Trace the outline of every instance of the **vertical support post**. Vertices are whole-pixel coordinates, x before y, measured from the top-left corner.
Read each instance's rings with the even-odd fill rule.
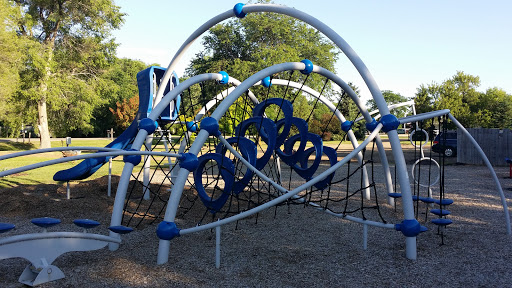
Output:
[[[216,251],[215,262],[216,268],[220,268],[220,253],[221,231],[221,226],[219,225],[220,226],[216,226],[215,230],[216,234]]]
[[[150,167],[151,159],[150,155],[145,155],[144,157],[143,182],[143,199],[145,200],[149,200],[150,198],[149,188],[150,180]],[[152,146],[153,136],[153,134],[151,134],[146,137],[146,151],[150,151]]]
[[[111,182],[112,166],[112,157],[109,158],[109,159],[108,182],[108,187],[107,196],[110,197],[111,197]]]
[[[368,226],[367,224],[363,224],[363,250],[367,250],[368,233]]]
[[[70,184],[68,180],[67,182],[67,186],[66,190],[67,194],[67,198],[69,201],[70,197]]]

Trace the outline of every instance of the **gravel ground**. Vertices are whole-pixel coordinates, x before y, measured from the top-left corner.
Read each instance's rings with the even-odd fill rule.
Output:
[[[234,224],[222,227],[221,268],[215,269],[215,234],[211,231],[185,235],[172,240],[169,263],[156,266],[158,240],[155,234],[155,224],[122,237],[124,242],[117,251],[102,250],[87,252],[74,252],[63,255],[54,262],[65,274],[67,278],[38,286],[43,287],[310,287],[345,287],[512,287],[512,237],[507,235],[500,198],[485,167],[462,165],[448,165],[446,169],[446,196],[456,201],[451,207],[453,224],[446,229],[443,246],[434,224],[424,223],[430,229],[418,237],[418,259],[414,261],[406,259],[404,238],[400,232],[370,227],[367,251],[362,248],[362,226],[301,205],[267,210],[254,217],[239,222],[236,230]],[[98,220],[104,225],[94,229],[93,233],[106,234],[114,198],[106,198],[106,178],[74,184],[71,200],[65,200],[65,185],[48,185],[26,186],[0,190],[0,222],[16,223],[17,229],[4,236],[34,232],[34,226],[29,223],[30,218],[48,216],[61,218],[63,223],[50,231],[79,231],[72,223],[72,219],[87,218]],[[16,281],[27,263],[24,259],[9,259],[0,261],[0,287],[24,287]],[[511,195],[512,179],[508,178],[508,167],[496,167],[498,176],[504,188],[509,208]],[[383,205],[383,210],[390,215],[394,213],[394,207]]]

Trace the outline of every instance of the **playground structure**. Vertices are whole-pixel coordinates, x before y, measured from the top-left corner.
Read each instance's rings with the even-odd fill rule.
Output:
[[[55,181],[83,180],[91,175],[112,157],[122,155],[125,163],[117,190],[111,221],[111,234],[100,239],[102,244],[89,249],[84,243],[62,252],[100,249],[108,244],[111,250],[117,249],[126,226],[136,226],[145,221],[158,222],[157,235],[160,239],[157,263],[162,264],[168,262],[171,240],[175,237],[215,228],[220,246],[220,226],[238,221],[271,207],[298,204],[312,207],[338,217],[361,224],[365,233],[370,226],[401,231],[405,235],[407,259],[416,259],[416,237],[427,228],[418,220],[419,203],[440,205],[432,224],[442,227],[450,224],[445,207],[452,203],[444,196],[442,165],[425,155],[422,148],[428,141],[428,133],[419,128],[413,133],[425,133],[427,137],[420,145],[421,156],[412,167],[412,183],[396,129],[400,124],[437,119],[437,123],[447,121],[446,117],[460,129],[466,131],[446,109],[399,119],[392,114],[377,85],[363,62],[343,39],[320,21],[300,11],[282,6],[269,4],[238,5],[211,19],[194,32],[180,48],[167,69],[151,67],[138,74],[139,92],[142,100],[136,119],[128,129],[107,147],[73,147],[31,151],[2,156],[0,160],[18,156],[66,149],[106,151],[60,159],[0,172],[2,176],[57,163],[81,159],[86,159],[74,168],[54,174]],[[373,117],[351,88],[340,77],[308,60],[273,65],[256,73],[242,82],[231,77],[225,72],[196,75],[179,84],[173,69],[189,45],[215,24],[231,17],[241,18],[252,12],[281,13],[304,21],[321,32],[341,49],[361,75],[370,90],[382,116]],[[316,133],[312,132],[311,117],[323,107],[331,114],[329,120],[339,124],[354,148],[340,159],[336,148],[324,145],[322,139],[329,122]],[[341,111],[342,98],[334,105],[324,89],[319,92],[308,86],[315,74],[324,87],[335,87],[348,96],[343,101],[353,101],[362,117],[349,120]],[[16,257],[5,252],[12,250],[6,243],[23,250],[41,237],[24,236],[24,240],[11,236],[0,241],[0,259]],[[373,146],[377,148],[384,180],[385,198],[378,192],[374,178]],[[425,160],[439,168],[439,173],[426,184],[415,174]],[[29,259],[37,252],[31,252],[26,257],[37,270],[47,273],[52,261],[60,255],[36,256],[36,260]],[[382,202],[395,205],[398,198],[402,208],[401,219],[384,220]],[[492,167],[481,154],[493,177],[504,208],[507,233],[511,234],[510,221],[503,192]],[[370,135],[359,144],[351,127],[364,120]],[[395,173],[391,170],[379,132],[386,132],[391,146]],[[39,233],[53,245],[67,237],[63,234]],[[179,224],[177,217],[194,218],[188,227]],[[300,106],[300,99],[307,99],[309,111]],[[52,259],[38,266],[32,262],[43,258]],[[158,166],[152,173],[148,167],[151,159]],[[32,281],[33,285],[40,284],[38,271]],[[427,189],[426,196],[420,195],[419,186]],[[75,238],[89,239],[90,235],[82,233]],[[439,186],[439,194],[434,196],[433,188]],[[64,275],[56,273],[48,282]],[[157,182],[157,172],[164,174]],[[14,228],[6,223],[6,231]],[[215,264],[220,265],[219,253]],[[141,155],[146,155],[141,165]]]

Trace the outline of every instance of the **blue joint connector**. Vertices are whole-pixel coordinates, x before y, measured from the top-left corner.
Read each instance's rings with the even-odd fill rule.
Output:
[[[272,85],[270,78],[270,76],[268,76],[263,79],[262,80],[262,85],[267,88],[271,87]]]
[[[395,230],[400,231],[401,231],[404,236],[409,237],[415,237],[422,232],[428,231],[426,227],[421,225],[420,224],[416,219],[411,219],[409,220],[404,220],[400,223],[399,224],[395,224]]]
[[[221,71],[218,73],[222,75],[222,79],[220,80],[219,81],[220,84],[228,84],[229,82],[229,77],[228,73],[224,71]]]
[[[210,117],[206,117],[201,121],[200,128],[200,129],[205,130],[209,133],[209,135],[217,137],[221,135],[221,133],[219,129],[219,125],[218,121],[214,118]]]
[[[176,225],[174,222],[162,221],[158,226],[156,232],[158,237],[163,240],[171,240],[176,237],[180,237],[180,230]]]
[[[243,12],[243,8],[244,4],[242,3],[238,3],[234,6],[233,11],[234,13],[237,18],[244,18],[246,15],[247,14]]]
[[[190,122],[186,122],[186,127],[188,131],[192,132],[196,132],[198,129],[198,124],[193,121],[188,121]]]
[[[310,60],[306,59],[305,59],[300,62],[305,64],[305,69],[300,71],[302,74],[309,75],[313,70],[314,65],[313,64]]]
[[[141,162],[141,155],[124,155],[123,157],[123,161],[126,163],[130,163],[136,166]],[[133,149],[129,149],[126,151],[137,151],[139,150]]]
[[[158,127],[158,123],[149,118],[143,118],[145,119],[141,119],[138,125],[139,129],[142,130],[146,130],[148,134],[152,134],[156,129]]]
[[[185,169],[189,171],[190,172],[192,172],[196,170],[199,164],[197,156],[191,153],[182,153],[180,157],[178,158],[180,167]]]
[[[372,122],[366,123],[365,125],[367,130],[371,132],[373,132],[373,129],[374,131],[378,124],[378,122],[374,119],[376,118],[372,118]]]
[[[399,127],[400,123],[396,116],[395,116],[392,114],[388,114],[381,117],[380,123],[383,125],[382,130],[382,131],[386,133],[390,131],[395,130]]]
[[[347,132],[352,129],[352,127],[354,123],[353,121],[347,121],[349,120],[342,122],[341,129],[345,132]]]

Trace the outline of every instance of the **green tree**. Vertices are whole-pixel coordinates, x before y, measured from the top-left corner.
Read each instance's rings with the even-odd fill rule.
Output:
[[[16,100],[27,104],[28,114],[36,117],[41,138],[41,148],[50,147],[50,135],[49,122],[57,135],[66,131],[80,129],[90,133],[93,129],[89,122],[95,104],[102,101],[95,92],[95,80],[114,58],[114,54],[116,46],[112,40],[108,39],[110,31],[119,27],[122,22],[122,14],[112,0],[58,0],[54,1],[40,0],[15,0],[9,2],[18,7],[21,14],[17,27],[19,37],[31,42],[26,51],[27,58],[23,69],[20,73],[23,85],[21,90],[17,93]]]
[[[409,100],[407,97],[401,95],[401,94],[393,92],[389,90],[384,90],[383,89],[382,94],[388,106],[393,104],[397,104],[405,102]],[[399,118],[403,117],[407,114],[411,107],[403,106],[402,107],[396,108],[391,111],[392,114]],[[378,109],[376,104],[374,100],[372,99],[371,99],[367,101],[366,105],[368,109],[370,112]]]

